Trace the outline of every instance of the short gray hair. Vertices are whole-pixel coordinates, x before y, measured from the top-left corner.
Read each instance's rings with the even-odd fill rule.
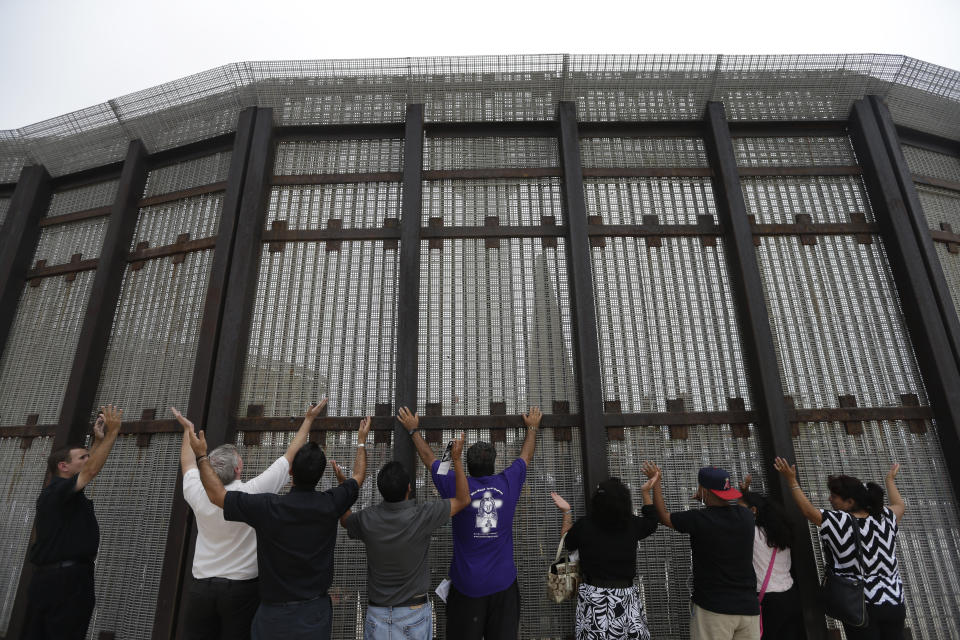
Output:
[[[210,464],[224,486],[232,482],[235,478],[235,469],[240,463],[241,459],[236,446],[232,444],[223,444],[212,451],[208,456]]]

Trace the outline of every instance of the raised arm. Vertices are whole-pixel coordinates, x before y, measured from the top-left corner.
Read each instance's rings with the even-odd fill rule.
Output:
[[[661,477],[661,472],[659,468],[655,468],[652,476],[648,475],[648,479],[640,488],[643,505],[653,505],[652,493],[659,482]]]
[[[532,460],[536,445],[536,438],[542,417],[539,407],[533,406],[522,417],[527,430],[526,436],[519,457],[525,460],[528,470]]]
[[[416,413],[412,413],[407,407],[401,407],[398,413],[398,419],[403,427],[410,435],[419,456],[424,465],[428,470],[431,469],[436,457],[431,448],[425,441],[419,433],[419,418]]]
[[[327,404],[327,399],[325,398],[316,404],[311,404],[307,411],[299,429],[285,452],[284,456],[291,467],[296,454],[308,440],[310,431],[314,420],[323,411]]]
[[[188,434],[191,448],[196,457],[201,482],[211,503],[223,509],[226,491],[222,483],[215,473],[207,455],[207,445],[204,432],[201,430],[198,435],[191,430]]]
[[[361,487],[365,479],[367,462],[366,451],[366,443],[371,424],[371,417],[365,417],[361,422],[358,432],[358,446],[354,462],[352,477],[356,482]]]
[[[343,484],[346,480],[345,475],[335,460],[330,460],[331,464],[333,468],[338,484]],[[346,520],[352,513],[352,509],[348,508],[339,518],[340,525],[344,528],[346,528]]]
[[[648,461],[643,464],[643,470],[649,480],[644,486],[652,482],[652,502],[657,512],[658,518],[662,524],[670,528],[674,528],[670,514],[666,507],[662,490],[662,470],[656,465]]]
[[[456,490],[455,497],[449,499],[450,503],[450,513],[451,517],[455,515],[471,503],[468,483],[464,469],[462,458],[465,434],[461,433],[460,438],[454,441],[453,447],[451,452],[455,476],[455,486]]]
[[[551,497],[557,507],[561,512],[562,516],[561,529],[561,536],[567,533],[573,526],[572,512],[569,503],[556,492],[551,492]]]
[[[185,417],[174,407],[170,407],[171,412],[183,429],[183,435],[180,456],[181,474],[183,475],[191,469],[196,468],[196,458],[190,444],[190,433],[194,432],[194,424]]]
[[[103,413],[98,412],[98,414],[92,429],[93,439],[92,445],[89,449],[89,453],[91,456],[102,443],[105,437],[105,425]]]
[[[98,434],[95,424],[94,435],[95,442],[89,456],[78,474],[75,490],[80,491],[96,477],[103,467],[119,433],[121,425],[123,411],[111,405],[99,408],[103,418],[103,425],[106,429],[101,439]]]
[[[894,463],[886,476],[885,481],[886,489],[890,503],[889,508],[894,514],[898,523],[901,519],[905,511],[906,505],[895,483],[895,478],[900,469],[900,463]]]
[[[787,481],[791,495],[805,518],[816,526],[820,526],[822,522],[823,518],[821,511],[814,506],[806,496],[798,483],[796,475],[796,465],[790,465],[783,457],[776,457],[774,464],[775,468]]]

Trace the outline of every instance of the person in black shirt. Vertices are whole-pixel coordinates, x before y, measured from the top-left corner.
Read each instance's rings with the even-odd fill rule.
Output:
[[[658,523],[650,492],[655,480],[649,480],[640,487],[643,501],[642,517],[634,516],[630,490],[616,478],[611,478],[599,484],[591,499],[591,514],[573,522],[569,503],[556,493],[551,493],[554,502],[563,514],[561,534],[566,534],[564,544],[570,551],[579,550],[582,581],[578,588],[576,619],[576,639],[581,640],[612,640],[625,639],[649,640],[650,636],[638,588],[633,582],[636,575],[636,553],[638,541],[650,535],[656,530]]]
[[[729,473],[717,467],[702,467],[698,474],[698,488],[694,497],[705,504],[706,508],[669,513],[665,506],[662,489],[662,471],[655,465],[647,461],[643,468],[648,477],[654,478],[654,503],[661,523],[680,532],[689,534],[693,565],[693,585],[690,632],[691,640],[760,640],[760,611],[756,590],[756,578],[753,566],[753,552],[755,522],[751,510],[731,502],[741,497],[740,491],[731,487]]]
[[[209,462],[204,432],[189,432],[191,447],[196,455],[202,484],[211,502],[222,508],[225,520],[244,522],[256,530],[261,603],[252,623],[251,634],[253,639],[280,638],[287,640],[330,638],[332,627],[332,606],[327,592],[332,582],[334,549],[339,518],[356,502],[366,471],[366,441],[370,426],[369,416],[361,422],[358,432],[358,445],[351,478],[327,491],[317,492],[316,487],[326,467],[326,455],[316,443],[308,442],[297,451],[290,470],[293,485],[289,494],[249,494],[237,491],[226,491]]]
[[[102,408],[93,429],[93,445],[89,451],[83,446],[70,446],[53,452],[48,459],[49,483],[41,492],[36,504],[35,541],[29,552],[29,560],[35,567],[28,595],[27,616],[24,638],[28,640],[55,639],[81,639],[85,637],[95,602],[94,581],[94,562],[99,546],[99,529],[92,501],[84,495],[83,490],[100,472],[116,440],[121,425],[122,411],[110,405]]]

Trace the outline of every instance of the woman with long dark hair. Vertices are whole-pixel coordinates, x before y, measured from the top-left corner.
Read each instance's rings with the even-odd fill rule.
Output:
[[[899,640],[903,638],[905,611],[903,587],[896,556],[895,541],[899,523],[905,511],[905,504],[895,484],[895,478],[900,468],[899,464],[893,464],[886,476],[885,482],[890,504],[884,508],[884,490],[874,482],[864,483],[854,477],[846,475],[830,475],[827,482],[832,510],[820,510],[813,506],[797,482],[796,465],[789,465],[785,459],[777,457],[774,468],[788,481],[793,497],[804,516],[818,527],[825,560],[837,574],[858,577],[866,582],[864,591],[868,616],[868,626],[859,628],[843,623],[848,640],[870,639]],[[858,555],[853,530],[854,525],[858,529],[861,549]]]
[[[650,492],[658,474],[640,486],[643,503],[642,516],[634,516],[630,490],[616,477],[600,483],[592,496],[590,514],[573,522],[570,505],[555,492],[550,495],[563,514],[561,534],[566,533],[565,546],[569,551],[580,550],[581,583],[578,588],[576,616],[576,640],[607,640],[630,639],[649,640],[650,636],[638,589],[635,584],[637,543],[654,532],[659,524]]]
[[[762,638],[789,640],[800,639],[803,630],[802,613],[798,592],[791,575],[793,535],[783,509],[778,502],[758,493],[749,491],[751,477],[748,473],[741,485],[742,497],[737,501],[743,506],[749,508],[754,515],[756,523],[753,552],[753,565],[757,580],[757,591],[761,600]]]

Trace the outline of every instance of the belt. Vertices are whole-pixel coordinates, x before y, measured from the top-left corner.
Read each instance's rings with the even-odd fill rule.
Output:
[[[274,607],[287,607],[300,605],[316,601],[329,596],[325,593],[305,600],[275,602],[269,601],[262,601],[262,604]]]
[[[35,565],[35,571],[48,571],[83,565],[92,566],[92,562],[84,561],[67,560],[59,562],[41,565]]]
[[[382,607],[408,607],[426,604],[428,597],[426,593],[414,596],[403,602],[388,605],[386,604],[380,604],[373,601],[369,601],[369,606]]]
[[[589,585],[601,588],[628,588],[633,586],[633,580],[619,579],[599,579],[585,578],[584,582]]]
[[[209,578],[193,578],[196,582],[208,584],[241,584],[257,582],[260,578],[256,577],[249,579],[238,580],[219,577],[211,577]]]

